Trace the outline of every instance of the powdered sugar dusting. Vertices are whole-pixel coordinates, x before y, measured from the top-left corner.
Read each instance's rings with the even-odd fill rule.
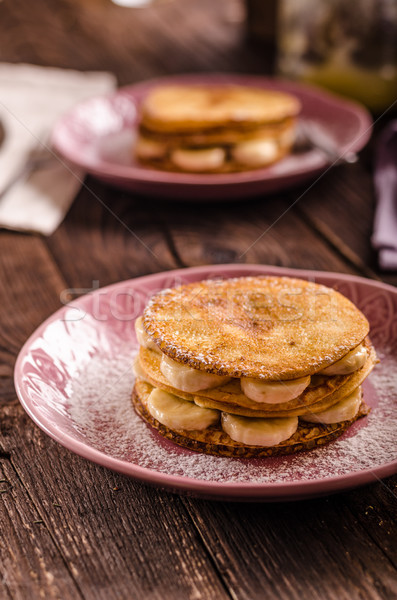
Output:
[[[177,475],[201,480],[232,483],[278,483],[319,479],[348,474],[365,469],[372,469],[397,459],[397,357],[392,350],[383,349],[380,362],[364,386],[365,399],[372,408],[370,415],[354,424],[341,438],[322,448],[292,456],[263,459],[233,459],[209,456],[185,450],[162,438],[148,427],[135,413],[131,401],[133,382],[131,344],[125,343],[118,348],[117,356],[98,353],[74,376],[69,388],[68,413],[75,430],[86,443],[110,456],[170,475]]]

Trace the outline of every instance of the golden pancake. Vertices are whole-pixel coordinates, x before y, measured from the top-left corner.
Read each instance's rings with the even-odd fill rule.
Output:
[[[303,450],[309,450],[327,443],[339,436],[357,419],[368,414],[369,410],[363,401],[358,412],[354,419],[331,425],[311,424],[300,422],[297,431],[287,440],[275,446],[270,447],[250,446],[234,441],[218,426],[212,426],[204,430],[173,430],[157,421],[148,411],[146,405],[147,399],[153,388],[149,384],[137,379],[132,396],[133,404],[136,411],[148,424],[154,428],[164,437],[185,448],[203,453],[219,456],[241,458],[258,458],[296,453]]]
[[[368,321],[358,308],[340,293],[325,286],[304,280],[284,277],[266,277],[262,276],[198,282],[163,291],[153,296],[143,315],[143,324],[147,333],[167,356],[178,362],[209,373],[234,377],[247,377],[275,381],[293,379],[316,373],[339,360],[363,341],[369,330]]]
[[[226,127],[244,124],[251,124],[260,125],[282,121],[287,118],[296,116],[300,110],[300,102],[296,97],[282,92],[249,87],[224,85],[215,86],[191,85],[160,86],[151,91],[145,99],[141,108],[141,120],[143,128],[157,132],[200,132],[217,127]]]
[[[321,412],[339,401],[361,384],[371,371],[376,361],[375,352],[368,339],[366,345],[370,352],[367,360],[363,367],[352,374],[326,377],[321,378],[318,384],[310,386],[303,391],[298,397],[286,402],[275,404],[267,404],[255,402],[242,393],[239,379],[234,379],[221,386],[192,393],[182,391],[173,387],[161,372],[160,367],[161,354],[141,347],[139,353],[139,362],[143,376],[152,386],[157,387],[203,407],[217,409],[234,414],[256,417],[271,417],[298,416],[314,412]]]

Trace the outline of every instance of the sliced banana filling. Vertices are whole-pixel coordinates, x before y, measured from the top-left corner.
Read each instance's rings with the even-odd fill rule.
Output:
[[[312,413],[299,417],[304,421],[312,423],[333,424],[353,419],[356,415],[360,407],[362,395],[361,386],[359,386],[349,395],[328,409],[318,413]]]
[[[217,387],[222,385],[231,379],[230,377],[220,376],[207,373],[177,362],[163,354],[161,359],[160,368],[161,372],[174,388],[187,392],[195,392],[206,389]]]
[[[212,147],[214,148],[196,149],[192,149],[178,148],[172,151],[170,157],[172,163],[182,170],[189,171],[198,172],[216,170],[222,167],[226,160],[226,153],[224,149],[220,147]]]
[[[153,342],[145,330],[143,326],[143,321],[142,317],[138,317],[135,322],[135,330],[138,342],[142,347],[152,350],[156,352],[160,353],[161,351],[157,345]]]
[[[309,386],[311,379],[310,375],[299,379],[279,381],[263,381],[256,379],[241,377],[241,388],[245,395],[252,400],[261,403],[275,404],[287,402],[299,396]]]
[[[189,402],[174,395],[154,387],[149,396],[147,403],[147,409],[154,418],[164,425],[172,429],[181,430],[203,430],[219,422],[220,414],[218,410],[203,408],[198,406],[192,402]]]
[[[135,377],[149,383],[139,361],[139,357],[138,355],[134,358],[133,365],[133,373]]]
[[[141,160],[156,161],[168,158],[175,166],[184,171],[197,172],[220,170],[229,160],[248,167],[264,166],[273,162],[278,158],[280,149],[289,146],[294,136],[293,132],[287,131],[280,135],[279,139],[268,137],[249,139],[237,142],[204,147],[173,147],[173,144],[158,141],[141,135],[137,140],[135,147],[135,153]]]
[[[296,431],[298,427],[298,417],[276,418],[256,418],[239,416],[226,413],[222,413],[222,428],[229,436],[233,440],[246,445],[262,446],[267,447],[274,446],[291,437]]]
[[[268,139],[259,140],[249,140],[236,144],[231,151],[233,159],[240,164],[254,167],[269,164],[275,161],[279,152],[279,144],[274,140]]]
[[[266,418],[245,417],[198,406],[193,402],[188,401],[158,388],[154,388],[149,395],[147,402],[147,409],[154,418],[165,426],[175,430],[183,430],[190,431],[197,430],[201,431],[218,424],[221,417],[221,426],[224,432],[234,441],[247,445],[268,447],[275,446],[288,439],[297,431],[299,419],[305,422],[329,425],[353,419],[357,415],[361,402],[362,394],[360,385],[348,396],[327,410],[298,417]]]
[[[204,430],[218,423],[221,413],[217,410],[200,407],[193,403],[154,387],[147,400],[147,408],[149,412],[157,421],[174,430]],[[268,446],[276,445],[292,436],[296,432],[298,425],[298,417],[278,418],[251,418],[237,416],[222,412],[222,428],[233,440],[247,445]]]
[[[345,375],[353,373],[362,367],[368,358],[368,350],[364,345],[360,345],[352,350],[340,360],[319,372],[322,375]]]
[[[250,399],[259,403],[275,404],[287,402],[299,396],[310,385],[311,377],[308,376],[297,379],[280,381],[266,381],[248,378],[241,378],[241,388],[244,394]],[[201,371],[175,361],[162,353],[160,367],[161,372],[174,389],[192,393],[207,389],[219,387],[223,385],[232,379],[231,377],[215,375]]]

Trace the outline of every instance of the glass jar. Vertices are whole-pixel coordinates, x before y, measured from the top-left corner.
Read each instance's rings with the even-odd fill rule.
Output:
[[[278,61],[278,70],[281,75],[321,85],[342,94],[356,99],[362,102],[375,112],[383,111],[397,101],[397,0],[356,0],[352,2],[345,0],[279,0]]]

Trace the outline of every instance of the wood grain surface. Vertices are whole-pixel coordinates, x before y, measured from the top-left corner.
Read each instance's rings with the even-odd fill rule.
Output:
[[[373,220],[372,151],[371,143],[357,164],[335,168],[310,187],[227,205],[165,202],[114,189],[89,177],[60,228],[49,238],[0,230],[0,571],[0,598],[11,599],[199,599],[387,600],[397,596],[396,524],[397,477],[359,489],[320,499],[290,503],[256,504],[213,502],[182,497],[149,487],[86,461],[58,445],[33,424],[17,401],[12,379],[14,361],[24,341],[42,321],[60,306],[66,294],[74,298],[95,286],[183,266],[231,262],[269,264],[359,274],[397,284],[397,273],[381,273],[369,242]],[[250,43],[246,36],[243,5],[237,0],[168,0],[140,10],[122,8],[106,0],[4,0],[0,4],[1,60],[80,69],[105,69],[115,73],[121,85],[171,73],[215,71],[270,73],[275,49]]]

